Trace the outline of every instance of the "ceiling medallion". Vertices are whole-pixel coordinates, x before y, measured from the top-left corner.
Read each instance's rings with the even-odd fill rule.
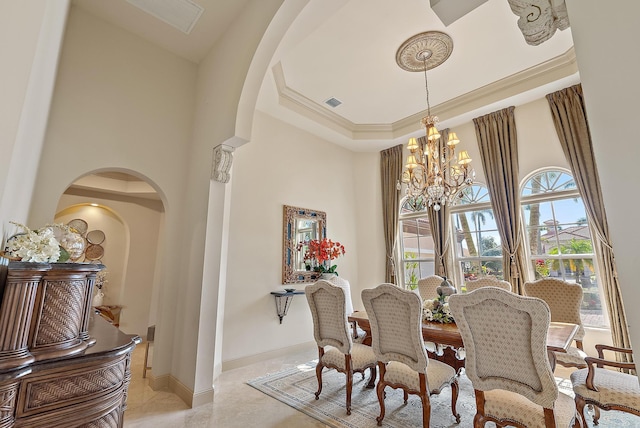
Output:
[[[432,69],[438,66],[447,60],[451,54],[453,49],[453,42],[450,36],[442,32],[436,31],[428,31],[413,36],[404,42],[399,48],[396,54],[396,63],[404,70],[412,72],[424,72],[425,62],[426,58],[427,69]]]

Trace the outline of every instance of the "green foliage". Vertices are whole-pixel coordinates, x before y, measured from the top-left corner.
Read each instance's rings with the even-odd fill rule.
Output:
[[[64,248],[65,247],[59,246],[60,250],[60,258],[59,256],[58,262],[61,263],[69,261],[70,257],[70,256],[69,252]]]
[[[323,265],[319,265],[314,268],[314,271],[321,273],[333,273],[337,275],[338,277],[338,274],[336,270],[337,269],[337,265],[333,265],[328,268],[327,268]]]
[[[408,273],[405,286],[411,290],[415,290],[417,288],[419,279],[418,274],[419,263],[416,261],[411,262],[405,262],[405,271]],[[417,258],[417,254],[413,252],[404,252],[404,260],[411,260]]]
[[[579,239],[572,239],[567,243],[561,244],[560,248],[556,247],[550,249],[549,254],[556,255],[560,254],[564,255],[577,254],[588,254],[593,253],[593,249],[591,241],[587,239],[577,240]],[[586,265],[592,272],[594,268],[592,259],[586,259],[574,258],[563,261],[564,268],[568,268],[571,272],[575,272],[576,278],[576,282],[580,284],[580,277],[584,271]],[[555,270],[560,270],[560,262],[557,260],[552,260],[552,268]]]

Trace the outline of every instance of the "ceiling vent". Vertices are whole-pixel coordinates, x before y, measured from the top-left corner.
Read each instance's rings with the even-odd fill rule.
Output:
[[[333,108],[334,108],[342,104],[343,103],[339,100],[333,97],[325,101],[326,104]]]
[[[127,0],[127,2],[137,7],[147,13],[155,17],[176,28],[186,34],[191,32],[204,10],[201,6],[189,0]]]

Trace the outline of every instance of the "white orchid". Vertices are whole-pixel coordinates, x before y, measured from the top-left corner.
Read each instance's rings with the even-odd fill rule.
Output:
[[[6,242],[5,252],[12,257],[17,257],[26,262],[57,262],[61,256],[60,246],[55,237],[53,230],[49,227],[45,227],[41,229],[34,231],[21,224],[11,222],[24,230],[24,232],[13,236]]]

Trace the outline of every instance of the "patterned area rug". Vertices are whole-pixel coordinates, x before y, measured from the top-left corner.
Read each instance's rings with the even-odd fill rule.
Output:
[[[319,400],[315,400],[314,394],[317,389],[317,381],[315,375],[315,360],[305,364],[248,381],[248,384],[268,395],[324,423],[328,426],[338,428],[371,428],[378,427],[375,419],[379,414],[379,406],[375,389],[365,389],[369,374],[363,379],[358,373],[354,378],[352,397],[352,414],[347,417],[345,407],[345,376],[333,370],[323,370],[323,389]],[[457,409],[461,416],[461,423],[457,425],[451,411],[451,390],[447,387],[441,394],[431,396],[431,427],[471,427],[475,411],[475,402],[472,385],[463,373],[459,378],[460,391],[457,405]],[[408,403],[404,405],[402,391],[386,387],[386,412],[383,427],[400,428],[421,426],[422,416],[422,406],[417,396],[410,394]],[[617,411],[602,412],[599,427],[604,428],[623,428],[640,427],[640,418]],[[560,390],[572,396],[570,382],[565,379],[558,379]],[[493,423],[487,423],[486,428],[496,427]],[[593,422],[587,421],[590,428]]]

